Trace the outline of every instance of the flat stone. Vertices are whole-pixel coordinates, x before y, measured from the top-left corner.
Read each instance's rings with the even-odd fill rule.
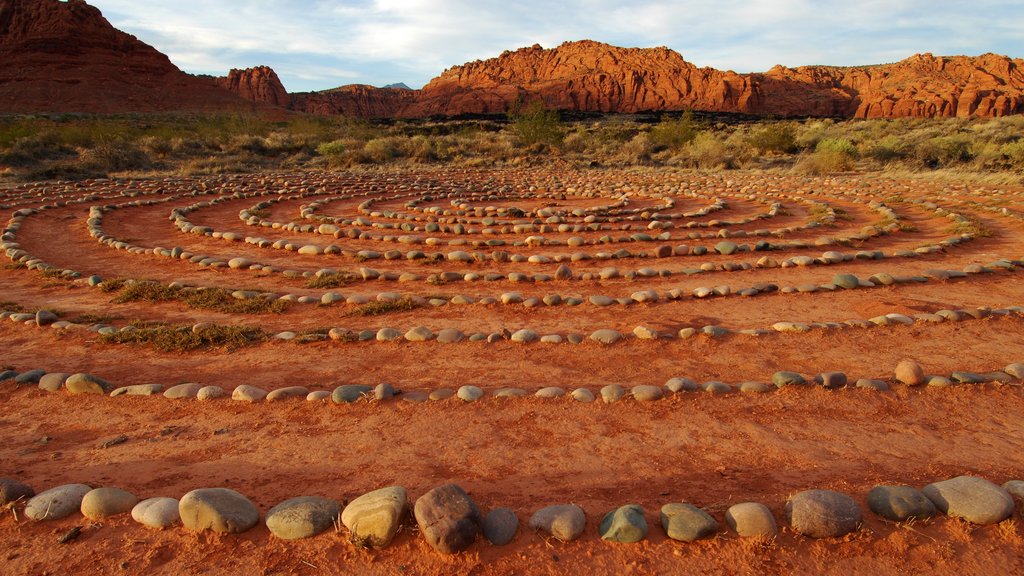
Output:
[[[734,253],[738,250],[738,246],[734,243],[729,241],[722,241],[715,245],[715,249],[719,254],[726,255],[730,255]]]
[[[414,342],[421,342],[428,341],[434,338],[433,332],[428,328],[422,326],[411,329],[405,333],[404,337],[407,341]]]
[[[648,527],[642,506],[636,505],[625,505],[606,514],[599,525],[599,533],[602,540],[623,543],[637,543],[647,537]]]
[[[171,399],[179,399],[196,398],[198,393],[204,386],[198,383],[186,383],[170,387],[163,393],[164,397]]]
[[[259,522],[260,516],[258,509],[247,497],[233,490],[225,488],[206,488],[191,491],[184,495],[179,502],[179,513],[183,524],[188,530],[201,531],[209,530],[220,533],[242,533],[252,528]]]
[[[774,538],[778,533],[778,527],[775,519],[770,509],[763,504],[754,502],[746,502],[730,506],[725,515],[725,520],[729,527],[742,537],[755,537]]]
[[[333,527],[340,512],[340,506],[337,501],[317,496],[304,496],[286,500],[270,509],[266,515],[266,525],[271,532],[280,539],[291,540],[309,538],[319,534]]]
[[[179,502],[176,498],[162,497],[157,497],[144,500],[138,503],[131,511],[132,518],[137,522],[148,527],[158,529],[164,529],[180,522]]]
[[[859,287],[860,283],[859,279],[854,274],[837,274],[832,278],[831,283],[843,289],[854,289]]]
[[[332,394],[332,401],[337,404],[348,403],[352,403],[361,399],[367,394],[373,390],[370,386],[349,384],[336,387]]]
[[[221,386],[210,386],[204,386],[198,390],[195,396],[196,400],[205,402],[225,397],[227,393]]]
[[[62,519],[80,510],[83,497],[93,489],[85,484],[68,484],[55,487],[40,493],[28,500],[24,512],[27,517],[37,521]]]
[[[35,492],[31,487],[16,480],[8,478],[0,478],[0,506],[4,506],[10,503],[22,500],[27,500],[35,496]]]
[[[657,331],[653,329],[643,326],[637,326],[633,331],[634,335],[639,339],[644,340],[654,340],[658,339],[659,335]]]
[[[457,343],[461,342],[465,339],[465,335],[459,330],[451,328],[443,329],[438,332],[436,339],[439,343]]]
[[[114,487],[102,487],[90,491],[84,495],[80,508],[82,514],[87,518],[97,520],[117,515],[129,513],[138,502],[138,498],[133,494],[125,490]]]
[[[482,525],[482,517],[475,503],[463,489],[454,484],[447,484],[433,489],[417,499],[414,508],[414,514],[421,533],[432,548],[444,554],[455,554],[463,551],[475,542]]]
[[[536,342],[541,337],[535,331],[527,329],[521,329],[511,335],[510,340],[514,342],[525,344]]]
[[[675,377],[668,380],[665,385],[666,389],[673,393],[677,393],[687,391],[696,391],[700,389],[700,387],[697,382],[689,378],[681,377]]]
[[[142,384],[140,385],[134,385],[117,388],[110,393],[111,398],[124,395],[133,396],[150,396],[162,393],[163,387],[161,384]]]
[[[631,391],[632,396],[638,401],[654,401],[662,399],[664,395],[664,391],[661,387],[650,385],[639,385],[632,388]]]
[[[924,371],[920,364],[912,360],[902,360],[897,365],[895,369],[895,379],[902,383],[913,386],[923,384],[926,382]]]
[[[352,533],[353,540],[361,545],[379,548],[388,546],[400,528],[408,507],[406,489],[400,486],[393,486],[376,490],[359,496],[347,505],[341,515],[341,521]]]
[[[535,512],[529,521],[528,525],[531,529],[543,531],[564,542],[573,541],[580,537],[585,529],[586,517],[583,509],[574,504],[547,506]]]
[[[446,400],[453,397],[455,395],[455,391],[447,388],[443,388],[432,391],[428,394],[428,399],[432,401],[437,401]]]
[[[239,385],[233,390],[232,395],[233,400],[253,403],[261,401],[267,397],[267,391],[260,388],[248,385]]]
[[[797,385],[803,385],[807,383],[803,376],[797,373],[788,371],[780,371],[773,374],[772,381],[778,388],[782,388],[786,386]]]
[[[70,375],[66,373],[47,373],[38,380],[38,389],[49,392],[57,392],[63,387],[65,382]]]
[[[934,516],[937,511],[934,504],[919,490],[910,486],[877,485],[868,493],[867,500],[868,507],[876,514],[891,521],[901,522],[913,519],[923,520]]]
[[[564,397],[566,393],[565,390],[559,387],[546,387],[540,389],[535,393],[535,397],[547,399],[559,398]]]
[[[458,398],[466,402],[475,402],[484,396],[484,391],[478,387],[470,385],[464,385],[458,389],[457,394],[456,394]]]
[[[65,382],[65,388],[69,393],[76,394],[99,394],[106,395],[114,389],[114,386],[105,380],[87,373],[77,373],[69,377]]]
[[[35,370],[30,370],[17,375],[14,379],[16,385],[22,385],[29,384],[38,385],[40,380],[46,373],[46,371],[42,369],[33,369]]]
[[[595,395],[589,390],[585,388],[578,388],[571,393],[571,396],[574,400],[585,403],[589,403],[595,401]]]
[[[602,344],[607,345],[615,344],[622,339],[622,334],[617,331],[609,329],[602,329],[594,332],[590,337],[593,340]]]
[[[728,394],[734,391],[731,386],[725,383],[718,381],[711,381],[704,384],[703,388],[706,392],[714,394]]]
[[[800,534],[815,538],[827,538],[843,536],[858,529],[862,520],[862,513],[856,502],[847,495],[829,490],[809,490],[795,494],[785,504],[785,514],[793,530]]]
[[[748,381],[740,384],[739,387],[740,392],[747,393],[767,393],[778,388],[773,384],[764,382]]]
[[[922,491],[935,505],[938,510],[949,516],[958,517],[975,524],[986,525],[998,523],[1008,518],[1013,514],[1015,507],[1014,499],[1005,489],[984,479],[971,476],[961,476],[948,480],[934,483],[924,487]]]
[[[382,401],[390,400],[398,393],[392,385],[387,383],[382,383],[374,387],[373,394],[375,400]]]
[[[601,387],[600,394],[604,403],[608,404],[616,402],[625,396],[625,392],[624,388],[617,384],[611,384]]]
[[[691,504],[683,503],[672,503],[662,506],[660,513],[661,524],[668,537],[680,541],[691,542],[713,536],[719,529],[719,523],[705,511]]]
[[[318,402],[327,400],[331,399],[332,393],[331,391],[322,391],[314,391],[309,393],[306,397],[306,402]]]
[[[519,525],[519,521],[514,511],[508,508],[497,508],[490,511],[484,519],[483,528],[483,533],[485,537],[492,545],[499,546],[503,546],[511,542],[517,532]]]
[[[307,388],[302,386],[293,386],[289,387],[279,388],[271,391],[267,394],[265,399],[269,402],[291,399],[299,399],[308,397],[309,392]]]
[[[889,385],[885,381],[866,379],[859,379],[855,385],[856,388],[876,390],[877,391],[889,391]]]
[[[844,387],[847,385],[848,379],[845,373],[839,372],[826,372],[817,376],[815,380],[818,384],[827,389],[835,389]]]

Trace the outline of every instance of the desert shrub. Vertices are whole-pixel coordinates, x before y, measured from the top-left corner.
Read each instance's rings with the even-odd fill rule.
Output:
[[[814,174],[822,174],[846,171],[853,169],[857,153],[856,148],[849,140],[840,138],[826,138],[819,141],[813,154],[801,158],[795,167],[797,171]]]
[[[890,135],[882,138],[876,141],[866,142],[862,147],[862,155],[866,157],[882,163],[886,163],[904,158],[909,154],[910,146],[898,136]]]
[[[968,137],[960,135],[934,137],[916,146],[914,156],[919,163],[925,167],[930,168],[946,167],[970,161],[974,156],[972,149],[972,142]]]
[[[679,119],[664,118],[655,126],[651,129],[649,138],[656,151],[660,148],[667,148],[674,151],[678,151],[684,146],[693,141],[701,131],[701,125],[694,120],[692,110],[687,110]]]
[[[1013,167],[1020,168],[1024,168],[1024,139],[1005,144],[1000,147],[1000,154],[1006,158]]]
[[[747,139],[748,144],[760,153],[777,153],[788,154],[797,151],[796,132],[792,124],[779,122],[772,122],[759,127],[753,130]]]
[[[513,111],[510,115],[512,122],[511,129],[521,144],[529,146],[537,144],[559,145],[563,137],[563,128],[557,111],[547,109],[542,101],[537,100],[518,110]]]
[[[100,337],[104,343],[119,344],[149,345],[163,352],[182,352],[206,348],[223,348],[231,350],[260,343],[267,339],[267,334],[258,328],[241,326],[214,326],[195,332],[191,326],[159,326],[151,327],[147,326],[127,331],[120,331]]]
[[[324,156],[339,156],[345,153],[347,149],[346,143],[341,140],[333,140],[333,141],[321,143],[316,149],[317,154]]]
[[[116,172],[132,170],[141,170],[150,167],[151,161],[147,153],[134,143],[122,140],[110,140],[101,142],[86,150],[82,154],[83,162],[105,172]]]
[[[418,302],[409,298],[403,298],[395,301],[377,301],[368,303],[353,309],[350,314],[356,316],[374,316],[397,312],[401,312],[414,310],[422,306]]]
[[[283,313],[288,307],[288,302],[280,300],[265,298],[235,299],[229,290],[218,288],[192,289],[173,288],[169,286],[153,282],[136,282],[123,285],[120,292],[114,299],[115,304],[140,301],[153,302],[180,301],[193,308],[236,314]]]
[[[363,148],[363,158],[366,162],[378,164],[386,163],[394,158],[402,156],[401,138],[393,137],[386,137],[382,138],[376,138],[366,142]]]

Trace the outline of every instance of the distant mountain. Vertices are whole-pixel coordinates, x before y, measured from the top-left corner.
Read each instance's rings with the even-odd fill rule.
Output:
[[[893,64],[848,67],[812,66],[793,68],[777,66],[764,73],[744,74],[694,66],[669,48],[622,48],[588,40],[565,43],[553,49],[532,46],[450,68],[418,91],[400,83],[381,88],[356,84],[319,92],[288,94],[274,70],[266,66],[232,71],[222,79],[185,74],[154,48],[112,27],[102,14],[83,0],[0,0],[0,112],[131,112],[246,109],[285,115],[288,110],[315,114],[366,117],[416,117],[503,113],[518,101],[542,100],[548,107],[571,111],[629,112],[691,109],[776,116],[887,117],[989,117],[1024,113],[1024,60],[987,53],[978,57],[917,55]]]

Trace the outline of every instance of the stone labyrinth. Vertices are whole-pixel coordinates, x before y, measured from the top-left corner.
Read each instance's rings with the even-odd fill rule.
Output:
[[[474,401],[499,414],[514,402],[643,406],[705,395],[722,404],[778,395],[791,400],[826,390],[838,402],[860,402],[864,394],[955,394],[964,387],[1016,387],[1024,375],[1024,289],[1024,189],[870,177],[815,178],[764,174],[645,171],[448,170],[415,172],[245,175],[28,184],[2,189],[0,208],[9,216],[1,238],[9,264],[2,270],[4,334],[12,346],[4,387],[37,386],[54,397],[99,392],[112,404],[133,396],[251,402],[255,411],[275,410],[267,401],[305,399],[355,417],[383,403],[399,403],[409,410],[445,403],[455,411]],[[439,478],[416,478],[415,520],[430,546],[445,553],[471,547],[479,530],[497,544],[516,535],[517,512],[494,505],[486,519],[466,491]],[[878,515],[903,519],[946,512],[983,524],[1004,520],[1006,491],[974,477],[907,493],[874,492],[866,501]],[[132,512],[139,522],[161,526],[181,520],[192,530],[245,531],[259,522],[260,511],[239,492],[203,489]],[[770,504],[795,533],[816,537],[841,536],[861,526],[860,500],[820,489]],[[660,512],[667,536],[687,542],[717,534],[720,520],[742,536],[776,534],[773,510],[754,502],[715,518],[693,504],[669,503]],[[340,519],[363,545],[385,546],[393,539],[408,506],[404,487],[368,492]],[[328,530],[341,511],[336,500],[307,499],[267,513],[268,529],[286,539]],[[588,522],[581,507],[554,503],[516,511],[531,514],[529,526],[562,540],[577,539]],[[603,539],[635,542],[648,534],[642,506],[615,507],[596,528]],[[99,517],[133,508],[138,497],[114,492],[86,498],[90,485],[69,484],[71,508]],[[54,497],[46,504],[30,503],[29,517],[53,517]],[[1003,502],[980,512],[955,498]],[[919,485],[944,480],[921,471]],[[238,357],[234,375],[219,367]],[[913,515],[893,505],[913,501]]]

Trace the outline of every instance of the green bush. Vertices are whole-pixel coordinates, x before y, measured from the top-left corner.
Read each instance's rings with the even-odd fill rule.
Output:
[[[542,101],[538,100],[531,103],[522,110],[514,111],[509,115],[512,121],[512,130],[520,143],[528,146],[538,144],[559,145],[563,140],[563,128],[557,111],[547,109]]]
[[[798,151],[795,128],[791,124],[778,122],[773,122],[755,129],[748,138],[748,144],[761,153],[775,153],[788,154]]]
[[[701,126],[693,118],[692,111],[688,110],[679,118],[674,120],[667,118],[662,119],[659,123],[651,129],[649,138],[656,151],[660,148],[667,148],[674,151],[678,151],[694,140],[701,131]]]
[[[918,161],[927,168],[947,167],[968,162],[974,158],[971,140],[965,136],[950,136],[934,137],[918,145],[914,153]]]
[[[907,157],[910,146],[899,137],[890,135],[873,142],[865,144],[863,152],[864,156],[882,163],[886,163]]]
[[[315,148],[318,155],[325,156],[340,156],[346,152],[346,144],[341,139],[328,142],[322,143]]]

